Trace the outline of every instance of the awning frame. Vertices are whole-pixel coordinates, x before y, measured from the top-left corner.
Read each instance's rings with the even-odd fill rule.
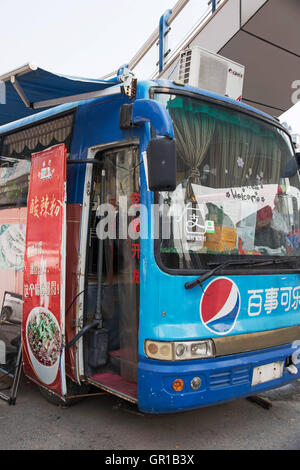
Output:
[[[113,89],[108,88],[108,89],[74,95],[48,100],[45,100],[29,104],[32,109],[39,109],[47,107],[51,107],[71,102],[74,102],[102,97],[109,96],[122,93],[122,88],[123,87],[119,86]]]
[[[128,70],[127,66],[120,67],[115,81],[111,81],[111,86],[104,80],[82,79],[82,81],[93,82],[107,85],[105,89],[86,92],[49,99],[33,102],[27,96],[18,79],[22,75],[38,70],[38,67],[32,63],[28,63],[5,74],[0,77],[0,83],[10,82],[18,95],[26,107],[26,108],[35,110],[57,106],[67,103],[74,102],[119,94],[125,94],[131,98],[135,98],[136,86],[136,80],[133,74]],[[81,79],[76,77],[60,76],[72,80]],[[115,86],[119,83],[119,86]]]

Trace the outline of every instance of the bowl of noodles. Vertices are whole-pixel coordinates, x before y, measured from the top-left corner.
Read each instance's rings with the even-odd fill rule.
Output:
[[[40,380],[49,386],[56,378],[59,366],[61,347],[61,335],[59,323],[53,313],[43,307],[35,307],[30,313],[27,319],[26,326],[26,336],[28,351],[33,368]]]

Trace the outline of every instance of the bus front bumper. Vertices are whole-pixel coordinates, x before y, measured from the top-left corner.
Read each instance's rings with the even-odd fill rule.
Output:
[[[274,348],[215,358],[189,361],[181,361],[172,362],[156,361],[140,356],[138,368],[138,405],[140,410],[147,413],[167,413],[184,411],[212,405],[260,393],[269,389],[280,387],[300,378],[300,364],[297,365],[297,373],[293,374],[287,369],[287,365],[297,354],[297,349],[290,344]],[[265,382],[252,385],[254,368],[274,363],[282,363],[282,373],[280,377],[275,379],[269,379]],[[184,383],[182,391],[175,392],[172,386],[175,379],[181,379]],[[198,390],[192,390],[191,383],[195,377],[201,378],[201,384]],[[300,358],[300,351],[297,356]]]

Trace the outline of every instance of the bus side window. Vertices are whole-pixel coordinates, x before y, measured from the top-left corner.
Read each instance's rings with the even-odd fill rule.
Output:
[[[0,206],[26,206],[27,202],[28,187],[30,170],[31,164],[29,160],[6,157],[0,157]]]

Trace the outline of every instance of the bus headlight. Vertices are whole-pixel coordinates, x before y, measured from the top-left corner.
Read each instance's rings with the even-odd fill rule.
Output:
[[[145,352],[148,357],[152,359],[171,361],[180,360],[200,359],[214,357],[215,353],[214,342],[210,339],[205,339],[207,340],[174,342],[162,341],[157,341],[145,340]]]
[[[213,340],[209,339],[205,340],[182,342],[174,342],[175,348],[175,360],[186,360],[207,358],[214,357],[215,352]],[[183,349],[184,347],[184,351],[182,354]]]

